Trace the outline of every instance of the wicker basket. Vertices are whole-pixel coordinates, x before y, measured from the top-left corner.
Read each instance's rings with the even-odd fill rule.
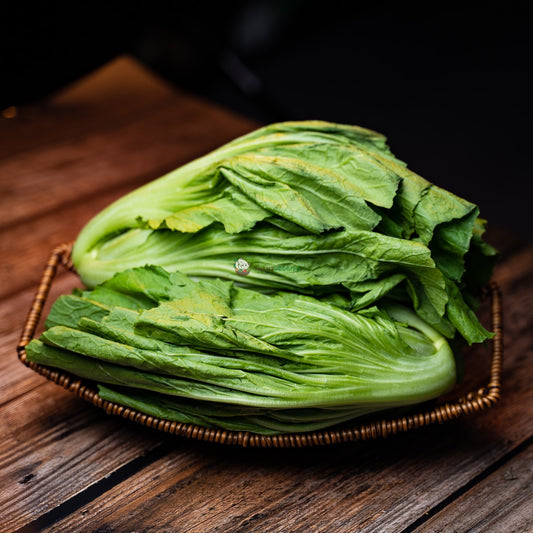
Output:
[[[500,381],[503,358],[502,302],[499,287],[492,281],[486,290],[490,296],[491,314],[491,328],[495,334],[491,342],[490,382],[484,387],[466,394],[454,400],[439,404],[435,401],[423,410],[405,416],[376,419],[348,427],[341,427],[303,433],[286,434],[267,436],[248,432],[206,428],[197,425],[175,422],[148,415],[128,407],[104,400],[98,395],[95,385],[69,373],[51,368],[28,361],[25,348],[34,336],[45,303],[59,266],[73,271],[71,256],[72,245],[67,243],[54,248],[44,269],[38,289],[27,317],[17,349],[21,362],[47,379],[74,393],[79,397],[106,411],[108,414],[117,415],[157,430],[184,437],[222,444],[261,447],[305,447],[381,438],[437,423],[441,423],[481,411],[494,405],[500,398]]]

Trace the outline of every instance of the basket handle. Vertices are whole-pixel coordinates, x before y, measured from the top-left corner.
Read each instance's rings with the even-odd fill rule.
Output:
[[[71,259],[72,243],[64,243],[54,248],[49,257],[41,277],[38,289],[34,297],[31,307],[27,316],[17,348],[17,352],[20,359],[25,355],[25,348],[33,338],[38,324],[55,275],[60,264],[70,270],[74,270]]]

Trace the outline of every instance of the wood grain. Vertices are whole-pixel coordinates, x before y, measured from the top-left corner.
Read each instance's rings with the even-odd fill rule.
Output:
[[[0,253],[7,259],[0,264],[0,297],[6,298],[28,288],[35,290],[38,284],[43,268],[50,253],[56,246],[64,242],[72,241],[89,218],[121,195],[131,190],[131,184],[124,187],[100,194],[84,200],[82,204],[77,203],[64,205],[60,210],[29,218],[24,224],[20,224],[0,232]]]
[[[31,150],[37,147],[49,145],[68,138],[72,138],[113,127],[118,124],[130,122],[132,118],[147,113],[151,108],[159,106],[169,99],[175,99],[177,91],[130,57],[126,55],[116,58],[93,73],[68,86],[52,95],[44,101],[37,104],[17,109],[16,118],[8,120],[0,120],[0,135],[2,139],[0,146],[0,158],[9,158],[18,153]]]
[[[209,127],[202,123],[202,107],[196,102],[176,97],[173,102],[161,105],[131,122],[86,136],[71,138],[5,159],[0,164],[2,191],[0,198],[0,212],[9,213],[9,217],[2,217],[1,225],[10,227],[31,216],[36,216],[85,199],[101,192],[124,184],[137,185],[142,181],[148,181],[161,175],[250,129],[250,122],[236,120],[232,128],[221,128],[225,121],[225,113],[215,111],[209,118]]]
[[[100,413],[72,395],[50,383],[45,383],[2,406],[2,416],[0,427],[3,437],[0,452],[0,464],[2,487],[0,498],[0,521],[2,531],[9,531],[21,526],[48,511],[140,455],[145,454],[157,444],[157,436],[108,417],[102,417]]]
[[[528,446],[525,450],[514,457],[451,503],[445,509],[434,516],[422,526],[416,529],[413,533],[446,533],[450,531],[468,531],[474,533],[496,532],[521,533],[531,531],[533,527],[533,508],[531,501],[533,482],[533,446]]]
[[[181,471],[175,472],[172,466],[182,458],[182,451],[173,452],[144,471],[117,486],[67,518],[55,524],[49,531],[64,531],[77,525],[112,531],[132,531],[141,520],[147,531],[339,531],[394,532],[401,531],[495,461],[504,450],[501,446],[465,429],[451,433],[443,428],[372,444],[309,451],[283,450],[254,451],[216,450],[197,447],[196,457],[211,457],[210,463],[184,477]],[[169,509],[180,509],[174,514]]]

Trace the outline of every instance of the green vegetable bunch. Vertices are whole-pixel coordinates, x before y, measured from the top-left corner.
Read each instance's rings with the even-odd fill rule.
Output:
[[[46,329],[39,340],[32,340],[26,349],[28,360],[65,370],[98,383],[101,397],[161,418],[206,426],[268,434],[315,430],[381,410],[425,401],[450,390],[456,379],[454,356],[446,340],[407,308],[394,303],[381,310],[374,307],[355,313],[348,311],[349,300],[336,297],[335,304],[292,292],[265,295],[221,280],[193,281],[179,272],[170,274],[159,266],[135,268],[118,274],[94,289],[61,296],[54,304],[46,322]]]
[[[451,344],[483,342],[491,336],[476,318],[477,293],[489,280],[497,252],[482,240],[485,226],[477,207],[418,176],[392,155],[382,135],[359,127],[311,121],[274,124],[254,131],[126,195],[95,216],[80,233],[73,248],[73,263],[87,289],[60,297],[51,310],[43,335],[26,346],[28,360],[65,370],[98,383],[101,397],[159,417],[204,426],[271,434],[319,429],[378,411],[410,405],[439,396],[454,387],[457,372]]]
[[[340,290],[350,294],[353,310],[367,308],[386,296],[410,305],[421,318],[450,339],[458,333],[470,343],[483,341],[488,335],[473,313],[476,292],[488,281],[496,252],[481,239],[485,226],[474,205],[424,180],[392,155],[382,135],[364,128],[311,121],[274,124],[254,131],[124,196],[92,219],[79,235],[73,250],[73,262],[83,282],[91,287],[126,269],[151,263],[196,277],[216,277],[233,280],[262,291],[281,289],[316,295]],[[242,258],[250,267],[245,277],[234,266]]]

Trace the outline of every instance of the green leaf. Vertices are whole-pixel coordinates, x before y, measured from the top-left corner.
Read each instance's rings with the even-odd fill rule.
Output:
[[[357,187],[332,171],[294,158],[285,158],[256,155],[247,155],[229,159],[220,170],[228,180],[259,205],[272,213],[287,219],[313,233],[320,233],[326,230],[343,228],[370,230],[378,224],[380,217],[366,203]]]
[[[110,307],[73,295],[62,295],[57,298],[46,319],[45,328],[50,328],[56,325],[60,325],[76,327],[80,319],[85,317],[100,321],[104,317],[110,312]]]

